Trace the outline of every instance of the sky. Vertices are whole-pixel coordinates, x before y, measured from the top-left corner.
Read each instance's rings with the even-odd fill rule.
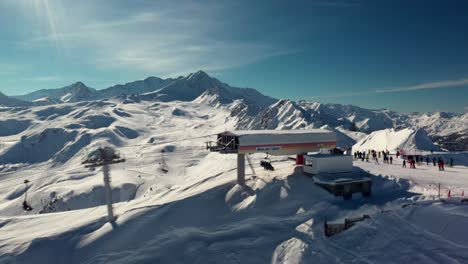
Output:
[[[279,0],[237,1],[211,0],[202,1],[98,0],[0,0],[0,91],[8,95],[18,95],[41,89],[62,87],[78,81],[84,82],[87,86],[99,89],[152,76],[175,77],[201,70],[233,86],[254,88],[265,94],[278,98],[301,99],[331,103],[352,104],[368,108],[387,108],[402,112],[431,111],[468,112],[468,1],[461,0],[431,1],[328,0],[288,1]]]

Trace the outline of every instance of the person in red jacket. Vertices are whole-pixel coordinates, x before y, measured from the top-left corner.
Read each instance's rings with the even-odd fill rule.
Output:
[[[444,162],[440,157],[438,163],[439,171],[443,171],[444,169],[445,162],[444,164]]]

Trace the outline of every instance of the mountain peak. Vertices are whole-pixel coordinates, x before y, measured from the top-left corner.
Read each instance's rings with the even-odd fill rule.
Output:
[[[162,79],[158,77],[152,76],[150,76],[146,78],[142,81],[162,81]]]
[[[76,82],[70,85],[70,87],[79,88],[88,88],[83,82],[79,81]]]
[[[83,90],[91,90],[93,89],[89,87],[84,84],[83,82],[79,81],[75,83],[70,86],[74,88],[74,89]]]
[[[191,80],[194,79],[198,79],[198,80],[211,78],[207,73],[201,70],[198,71],[193,73],[192,73],[187,76],[187,79]]]

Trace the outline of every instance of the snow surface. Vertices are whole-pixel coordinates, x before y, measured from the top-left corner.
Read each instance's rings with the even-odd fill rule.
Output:
[[[210,76],[201,70],[184,77],[162,79],[157,77],[152,77],[124,84],[119,84],[100,90],[87,87],[84,83],[79,82],[57,89],[47,89],[20,96],[10,97],[0,94],[0,106],[20,107],[100,100],[111,98],[121,98],[123,103],[128,104],[156,100],[168,102],[176,100],[185,101],[191,101],[216,107],[230,105],[231,117],[237,118],[236,129],[298,129],[319,128],[323,126],[327,126],[338,133],[338,145],[343,148],[349,148],[359,139],[345,131],[355,127],[362,133],[367,133],[390,128],[399,129],[403,128],[424,129],[432,139],[445,148],[453,150],[467,150],[468,114],[439,112],[431,113],[400,113],[386,109],[366,109],[351,105],[329,104],[304,101],[295,102],[286,99],[278,100],[262,94],[254,89],[232,87]]]
[[[415,169],[401,168],[401,161],[396,159],[393,165],[355,161],[354,174],[373,178],[373,195],[368,199],[356,194],[350,202],[334,196],[319,187],[286,157],[280,156],[272,158],[275,171],[264,171],[258,164],[264,155],[251,155],[255,176],[247,165],[247,186],[235,185],[237,156],[206,152],[204,142],[214,138],[208,136],[227,130],[233,130],[239,126],[239,112],[233,113],[246,105],[236,99],[229,105],[214,104],[203,94],[191,101],[161,101],[156,98],[123,97],[107,100],[34,107],[25,109],[9,108],[1,112],[2,124],[9,127],[0,138],[0,263],[326,263],[393,263],[398,262],[437,263],[468,262],[468,207],[457,198],[437,200],[439,182],[445,198],[449,189],[453,196],[461,196],[462,191],[468,190],[467,152],[456,153],[456,167],[440,171],[432,165],[422,165]],[[116,223],[106,223],[106,211],[101,168],[91,172],[81,164],[82,159],[96,147],[112,145],[126,158],[126,162],[110,166]],[[378,132],[368,139],[368,144],[382,140],[397,147],[402,142],[419,148],[418,132],[402,130]],[[324,221],[341,222],[346,218],[360,216],[367,213],[372,218],[330,238],[324,235]],[[288,118],[289,113],[300,116],[305,113],[286,100],[274,109],[284,109],[288,114],[267,110],[293,127],[310,127]],[[27,200],[34,209],[26,213],[21,207],[26,190],[24,179],[30,180],[27,189]],[[355,140],[362,135],[344,132]],[[273,128],[286,128],[277,122]],[[445,157],[453,153],[437,152]]]
[[[387,150],[395,154],[398,150],[403,150],[409,153],[414,153],[422,151],[441,151],[441,149],[435,145],[433,143],[423,129],[416,129],[406,128],[401,130],[389,129],[374,132],[359,141],[352,147],[353,151],[363,151],[374,150],[378,151]]]

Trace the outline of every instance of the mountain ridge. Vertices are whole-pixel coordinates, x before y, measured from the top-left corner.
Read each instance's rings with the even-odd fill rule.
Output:
[[[243,88],[233,87],[228,84],[210,76],[205,71],[198,71],[184,76],[164,79],[154,76],[124,84],[119,84],[100,90],[86,86],[82,81],[57,89],[44,89],[21,96],[14,97],[0,96],[0,105],[4,105],[9,107],[43,105],[102,100],[110,98],[119,98],[127,103],[156,100],[165,102],[174,101],[193,101],[217,107],[221,105],[227,106],[231,112],[231,118],[236,120],[237,129],[286,129],[319,128],[326,125],[332,128],[340,127],[347,130],[356,129],[367,134],[375,131],[393,128],[398,130],[406,127],[421,128],[425,129],[432,138],[437,137],[439,143],[442,147],[446,143],[458,149],[463,148],[467,137],[460,137],[468,134],[468,113],[463,114],[446,112],[420,113],[401,113],[388,109],[368,109],[353,105],[349,105],[314,102],[302,100],[294,101],[286,99],[279,100],[263,94],[252,88]],[[20,101],[26,99],[33,101]]]

